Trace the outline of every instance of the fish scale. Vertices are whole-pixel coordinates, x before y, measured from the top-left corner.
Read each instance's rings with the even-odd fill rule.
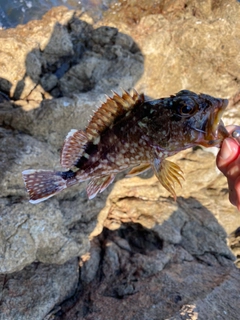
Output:
[[[114,181],[116,174],[129,168],[128,176],[137,175],[151,168],[160,182],[172,195],[176,200],[175,183],[180,184],[183,177],[181,167],[166,159],[167,157],[192,146],[201,145],[207,147],[220,146],[223,139],[229,135],[220,119],[228,104],[228,100],[217,98],[204,94],[197,94],[187,90],[183,90],[169,97],[152,100],[147,100],[143,94],[138,94],[134,89],[132,93],[124,91],[121,97],[116,93],[109,97],[94,114],[85,130],[72,129],[65,139],[60,159],[61,166],[68,171],[35,170],[31,169],[23,171],[23,178],[32,203],[37,203],[47,199],[65,189],[83,181],[88,181],[87,193],[90,200],[104,190]]]

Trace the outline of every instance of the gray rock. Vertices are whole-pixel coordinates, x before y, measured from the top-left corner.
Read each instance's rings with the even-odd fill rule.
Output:
[[[24,320],[30,320],[34,319],[39,320],[43,319],[50,311],[57,304],[73,295],[77,287],[79,274],[78,271],[78,260],[75,258],[62,265],[52,265],[37,263],[37,262],[30,265],[25,268],[20,272],[16,272],[8,275],[0,275],[0,282],[1,290],[0,297],[1,301],[0,308],[0,320],[7,320],[13,319]]]
[[[57,85],[58,81],[58,79],[56,75],[49,73],[50,74],[45,74],[41,79],[41,84],[45,91],[50,91]]]

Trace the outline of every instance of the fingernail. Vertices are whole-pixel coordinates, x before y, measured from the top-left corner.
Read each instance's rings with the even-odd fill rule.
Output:
[[[221,156],[224,160],[228,159],[231,155],[232,152],[231,149],[230,145],[227,139],[226,138],[223,142],[223,145],[221,149]]]

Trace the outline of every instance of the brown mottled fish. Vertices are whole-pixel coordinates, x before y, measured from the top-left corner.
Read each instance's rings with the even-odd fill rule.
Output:
[[[108,97],[106,102],[95,112],[86,130],[71,130],[67,136],[64,143],[61,156],[61,165],[68,171],[27,170],[23,171],[23,178],[30,197],[30,203],[38,203],[51,197],[64,189],[83,181],[88,181],[87,193],[90,200],[104,190],[112,183],[117,173],[130,168],[129,176],[137,175],[151,168],[162,185],[176,198],[174,187],[175,182],[181,185],[182,172],[180,167],[166,158],[192,146],[201,145],[206,147],[219,146],[223,139],[229,135],[220,119],[228,103],[228,100],[215,98],[205,94],[199,94],[186,90],[182,90],[174,96],[148,101],[143,94],[139,94],[134,90],[132,94],[125,92],[121,96],[115,93],[112,98]]]

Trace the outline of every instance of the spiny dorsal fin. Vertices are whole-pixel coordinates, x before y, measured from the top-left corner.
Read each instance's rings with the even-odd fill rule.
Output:
[[[122,97],[115,93],[112,98],[108,97],[106,102],[102,104],[100,108],[96,111],[91,120],[88,126],[85,131],[72,129],[68,134],[64,142],[61,154],[61,160],[60,160],[62,167],[66,168],[68,169],[77,164],[79,160],[84,153],[88,142],[92,142],[96,145],[99,141],[99,135],[112,124],[113,124],[117,117],[122,115],[126,113],[137,105],[144,101],[144,95],[142,94],[139,95],[135,89],[132,94],[127,93],[129,92],[123,91]]]
[[[123,90],[123,95],[119,96],[115,91],[112,98],[107,96],[107,101],[101,105],[101,107],[96,111],[91,120],[87,128],[86,129],[86,133],[89,139],[92,140],[99,136],[99,134],[112,125],[117,118],[117,117],[122,115],[126,113],[140,103],[144,102],[144,95],[142,94],[139,95],[136,90],[133,90],[133,93],[131,94]]]
[[[85,150],[86,145],[88,141],[88,137],[84,131],[72,129],[68,134],[64,142],[64,143],[61,154],[61,161],[60,159],[61,166],[68,169],[75,165],[84,152]]]

